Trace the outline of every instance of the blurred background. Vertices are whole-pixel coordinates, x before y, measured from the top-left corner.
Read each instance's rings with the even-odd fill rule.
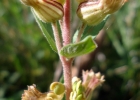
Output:
[[[36,84],[38,89],[43,92],[48,91],[48,87],[55,77],[54,76],[54,72],[58,65],[59,59],[56,53],[52,51],[49,45],[39,29],[29,8],[29,7],[22,5],[19,0],[1,0],[0,3],[0,100],[20,100],[23,90],[27,89],[27,85]],[[104,28],[100,33],[100,37],[95,40],[99,43],[99,48],[94,52],[83,57],[89,57],[90,59],[80,62],[85,64],[78,64],[78,60],[75,61],[75,66],[79,71],[77,75],[81,76],[81,68],[88,69],[92,68],[96,72],[100,72],[105,75],[105,82],[102,87],[96,90],[93,95],[94,95],[93,100],[140,100],[140,0],[129,0],[119,11],[114,14],[110,16]]]

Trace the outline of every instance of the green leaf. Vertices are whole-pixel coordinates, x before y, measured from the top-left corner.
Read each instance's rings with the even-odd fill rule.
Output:
[[[48,32],[42,22],[42,21],[39,20],[35,14],[33,10],[34,9],[31,9],[36,20],[36,21],[40,28],[44,36],[47,40],[51,47],[56,53],[57,51],[56,45],[53,38]]]
[[[81,39],[82,40],[88,36],[91,35],[93,40],[94,38],[95,40],[95,38],[98,34],[99,32],[104,26],[109,16],[107,16],[101,23],[96,26],[88,26],[86,27],[82,36]],[[79,30],[77,30],[74,35],[73,38],[73,44],[76,40],[78,35]]]
[[[72,58],[78,56],[92,52],[94,49],[95,51],[96,46],[97,47],[96,43],[92,40],[92,36],[89,36],[84,39],[84,40],[77,43],[69,44],[65,46],[60,50],[60,54],[68,58]]]
[[[96,26],[92,27],[94,26],[87,26],[85,30],[81,39],[81,40],[90,35],[91,35],[93,39],[97,36],[100,31],[104,26],[109,16],[107,16],[101,23]]]

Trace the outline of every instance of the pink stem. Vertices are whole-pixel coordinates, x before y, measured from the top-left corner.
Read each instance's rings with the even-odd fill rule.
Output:
[[[66,89],[66,100],[69,100],[70,95],[71,91],[71,69],[72,59],[67,60],[66,58],[60,55],[60,51],[62,47],[62,46],[60,38],[58,31],[57,23],[55,22],[56,23],[52,23],[52,28],[54,33],[54,37],[55,39],[56,45],[58,52],[58,54],[62,63],[63,67],[64,78],[64,82]]]
[[[63,42],[63,44],[64,46],[70,43],[71,41],[70,27],[70,0],[66,0],[66,3],[64,5],[64,12],[63,23],[63,27],[62,34],[64,44]]]
[[[62,31],[63,45],[64,46],[70,43],[71,41],[70,26],[70,0],[66,0],[65,4],[64,5],[64,13],[63,22],[63,26],[61,27],[63,27]],[[72,60],[68,60],[64,57],[59,58],[61,59],[63,67],[64,82],[66,89],[66,100],[69,100],[71,91],[72,89],[72,87],[71,78],[72,80],[71,75],[71,65],[73,60],[71,59]]]
[[[71,74],[71,66],[73,59],[72,59],[68,61],[66,60],[67,59],[61,56],[61,58],[60,58],[62,62],[63,68],[64,82],[66,90],[66,100],[69,100],[71,91],[72,91],[72,87],[71,89],[72,85],[71,79],[72,81]]]

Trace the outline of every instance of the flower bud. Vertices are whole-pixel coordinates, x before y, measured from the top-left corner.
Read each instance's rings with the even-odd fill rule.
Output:
[[[56,0],[58,1],[54,0],[22,0],[20,1],[24,4],[32,7],[34,12],[38,18],[44,22],[55,22],[57,20],[61,19],[63,17],[64,11],[63,7],[62,5],[64,4],[64,0]]]
[[[65,87],[62,83],[58,82],[53,82],[50,86],[50,90],[51,90],[58,95],[60,95],[64,93],[65,91]]]
[[[90,25],[94,26],[98,24],[109,14],[111,14],[120,9],[122,6],[126,1],[127,0],[97,0],[99,1],[95,0],[88,0],[84,2],[82,2],[80,3],[78,8],[77,11],[78,17],[85,23],[89,25]]]
[[[75,77],[73,77],[72,80],[72,91],[70,95],[70,100],[85,100],[84,95],[84,87],[82,86],[82,82],[79,78]]]

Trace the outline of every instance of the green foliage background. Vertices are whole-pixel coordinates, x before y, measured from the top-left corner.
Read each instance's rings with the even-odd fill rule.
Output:
[[[21,97],[21,93],[23,93],[23,89],[27,89],[27,85],[32,85],[33,83],[37,84],[37,87],[39,85],[42,91],[47,91],[49,85],[53,78],[53,74],[55,61],[59,60],[58,59],[57,54],[53,52],[43,36],[31,13],[30,9],[26,6],[22,5],[19,0],[1,0],[0,3],[0,100],[20,100]]]
[[[1,0],[0,3],[0,100],[20,100],[21,94],[24,92],[22,91],[28,87],[25,86],[35,83],[42,92],[48,90],[48,87],[53,78],[53,73],[55,68],[54,65],[58,61],[58,57],[56,53],[52,51],[49,45],[46,41],[37,25],[29,8],[21,4],[19,0]],[[123,8],[119,11],[110,17],[106,25],[105,29],[107,33],[104,39],[101,49],[97,54],[97,58],[93,62],[93,68],[95,71],[99,71],[105,75],[106,82],[105,82],[100,90],[96,94],[95,99],[98,100],[140,100],[140,0],[129,0]]]

